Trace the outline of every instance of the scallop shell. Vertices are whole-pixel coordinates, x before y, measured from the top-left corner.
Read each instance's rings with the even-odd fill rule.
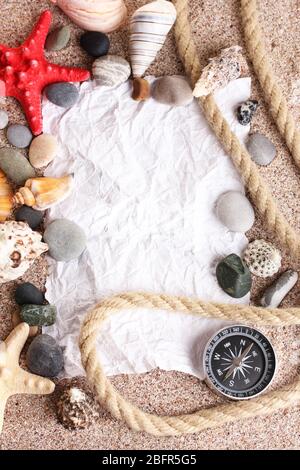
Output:
[[[12,211],[13,203],[13,192],[4,172],[0,169],[0,222],[3,222],[8,218]]]
[[[264,240],[256,240],[250,243],[244,253],[243,258],[249,269],[253,274],[259,277],[265,278],[273,275],[278,272],[281,266],[281,255],[278,249],[269,243]]]
[[[127,9],[123,0],[50,0],[54,3],[58,5],[73,22],[83,29],[91,31],[99,31],[104,33],[108,33],[116,30],[124,23],[127,16]]]
[[[48,245],[41,242],[42,236],[41,234],[33,230],[24,222],[8,221],[0,224],[0,284],[14,280],[22,276],[39,256],[48,250]]]
[[[42,177],[32,178],[27,180],[24,187],[19,189],[14,198],[15,202],[19,204],[24,204],[39,210],[44,210],[60,202],[61,202],[69,196],[73,187],[73,175],[69,175],[59,178]]]
[[[164,0],[159,0],[154,2],[147,4],[135,11],[130,22],[130,53],[133,77],[142,77],[155,58],[158,52],[162,47],[168,33],[172,27],[176,19],[176,10],[174,6],[171,2]]]

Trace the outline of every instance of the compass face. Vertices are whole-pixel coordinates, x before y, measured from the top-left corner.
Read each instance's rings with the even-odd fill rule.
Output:
[[[204,368],[206,372],[206,379],[209,384],[220,393],[233,399],[246,399],[256,396],[265,390],[270,384],[274,376],[276,368],[276,358],[274,350],[269,340],[259,331],[253,328],[246,326],[238,325],[224,328],[217,333],[209,342],[204,353]]]

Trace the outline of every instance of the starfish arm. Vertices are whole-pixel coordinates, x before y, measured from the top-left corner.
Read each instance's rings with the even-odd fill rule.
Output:
[[[26,323],[21,323],[15,328],[5,340],[6,350],[7,356],[9,356],[10,360],[18,364],[20,354],[25,343],[28,337],[29,331],[29,325]]]
[[[48,379],[28,372],[20,368],[19,369],[17,375],[17,379],[15,385],[15,394],[32,394],[45,395],[53,393],[55,386],[54,382]]]
[[[33,134],[37,135],[41,134],[43,127],[42,117],[41,100],[41,92],[37,89],[32,89],[32,88],[21,95],[18,99],[21,104]]]
[[[66,67],[51,63],[49,63],[47,71],[48,72],[46,77],[47,83],[64,82],[82,82],[88,80],[90,77],[90,72],[85,69],[73,67]]]
[[[42,51],[48,34],[51,23],[52,15],[50,10],[45,10],[41,15],[36,25],[30,35],[23,44],[23,48],[30,48],[31,50],[35,49],[35,51]]]

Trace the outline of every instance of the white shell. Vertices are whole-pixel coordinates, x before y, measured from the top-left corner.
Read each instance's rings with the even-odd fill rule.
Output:
[[[100,57],[94,61],[92,69],[93,75],[96,85],[102,86],[113,87],[119,85],[124,82],[128,79],[131,73],[131,69],[130,65],[124,58],[114,55],[105,55],[107,56]]]
[[[133,77],[142,77],[155,58],[158,52],[162,47],[168,33],[172,27],[176,19],[176,10],[174,6],[171,2],[164,0],[159,0],[154,2],[147,4],[135,11],[130,22],[130,52]]]
[[[278,249],[277,249],[272,245],[264,240],[255,240],[249,244],[247,248],[244,253],[243,258],[249,269],[253,274],[259,277],[265,278],[273,275],[278,272],[281,266],[281,255]]]
[[[37,257],[48,250],[48,245],[41,242],[42,237],[40,233],[33,231],[25,222],[8,221],[0,224],[0,284],[14,280],[23,275],[33,263]]]

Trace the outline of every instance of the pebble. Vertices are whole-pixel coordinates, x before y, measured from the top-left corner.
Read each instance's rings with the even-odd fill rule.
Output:
[[[252,281],[251,275],[249,270],[247,266],[238,255],[234,254],[230,254],[229,256],[225,257],[222,261],[218,263],[216,270],[217,279],[220,286],[227,294],[234,298],[241,298],[250,292]]]
[[[152,97],[157,101],[163,104],[174,106],[185,106],[189,104],[193,101],[193,95],[192,90],[189,85],[185,78],[180,76],[166,76],[160,78],[154,82],[152,89]]]
[[[8,115],[5,111],[1,110],[0,111],[0,130],[1,130],[7,127],[9,120]]]
[[[240,192],[236,191],[229,191],[219,196],[216,207],[216,212],[217,216],[221,222],[231,231],[244,233],[250,229],[253,225],[255,220],[255,216],[253,208],[251,204],[247,198]]]
[[[48,34],[47,39],[46,38],[45,48],[50,51],[59,51],[63,49],[68,45],[70,38],[71,34],[71,30],[69,26],[68,25],[61,27],[57,28]]]
[[[29,128],[26,126],[18,124],[13,124],[8,127],[7,132],[7,138],[10,144],[18,148],[25,148],[29,146],[32,140],[33,136]]]
[[[44,299],[44,294],[35,286],[31,283],[28,282],[18,285],[15,291],[15,298],[16,302],[20,305],[29,304],[41,305],[44,303],[45,297]]]
[[[16,211],[15,215],[15,219],[18,221],[22,221],[27,223],[31,229],[35,229],[40,226],[43,220],[45,212],[43,211],[38,211],[29,207],[25,205],[23,206],[22,206]]]
[[[61,82],[60,83],[56,83],[49,85],[45,89],[45,94],[49,101],[58,106],[64,108],[69,108],[73,106],[77,102],[79,98],[79,92],[75,85],[71,83]]]
[[[58,143],[56,137],[52,135],[48,134],[42,134],[34,138],[30,146],[29,153],[29,158],[30,162],[34,168],[41,168],[47,166],[51,162],[52,162],[55,157],[57,153],[58,147]]]
[[[254,114],[258,107],[258,101],[256,100],[248,100],[243,103],[237,108],[237,117],[238,121],[240,124],[245,126],[251,123]]]
[[[96,85],[102,86],[113,87],[121,84],[125,82],[129,77],[131,73],[131,69],[130,65],[124,58],[114,55],[107,55],[99,58],[94,61],[92,69],[93,75]]]
[[[22,320],[18,311],[14,311],[12,314],[12,324],[13,328],[14,328],[20,324],[21,322],[22,324]],[[39,330],[38,326],[31,326],[29,329],[29,337],[33,337],[37,335],[39,331]]]
[[[80,45],[90,56],[94,57],[98,57],[106,55],[108,53],[110,45],[110,41],[107,35],[101,32],[93,31],[89,31],[82,34],[80,38]]]
[[[260,302],[263,307],[276,308],[279,306],[282,301],[293,287],[294,287],[298,280],[298,273],[292,270],[287,270],[269,287],[267,288],[262,297]]]
[[[258,164],[263,166],[267,166],[272,162],[276,155],[276,149],[274,145],[268,138],[263,135],[259,133],[255,133],[250,135],[246,144],[247,149],[251,156],[254,161]]]
[[[56,320],[57,312],[57,308],[53,305],[41,305],[27,304],[22,306],[22,311],[21,309],[20,315],[23,321],[27,323],[31,326],[50,326],[54,324]]]
[[[17,150],[12,148],[5,147],[0,149],[0,167],[9,179],[15,183],[20,186],[24,185],[27,179],[35,177],[35,172],[33,168],[30,164],[26,157],[24,156]]]
[[[48,244],[49,250],[49,255],[57,261],[68,261],[79,258],[86,246],[86,237],[84,231],[75,223],[66,219],[57,219],[48,225],[44,234],[44,241]]]
[[[64,363],[62,350],[53,337],[46,334],[43,334],[38,336],[33,340],[28,349],[26,359],[29,370],[33,373],[46,377],[54,377],[58,375],[62,370],[64,366]]]
[[[135,78],[133,81],[133,85],[132,98],[137,101],[143,101],[147,100],[150,96],[150,86],[148,81],[142,78]]]

